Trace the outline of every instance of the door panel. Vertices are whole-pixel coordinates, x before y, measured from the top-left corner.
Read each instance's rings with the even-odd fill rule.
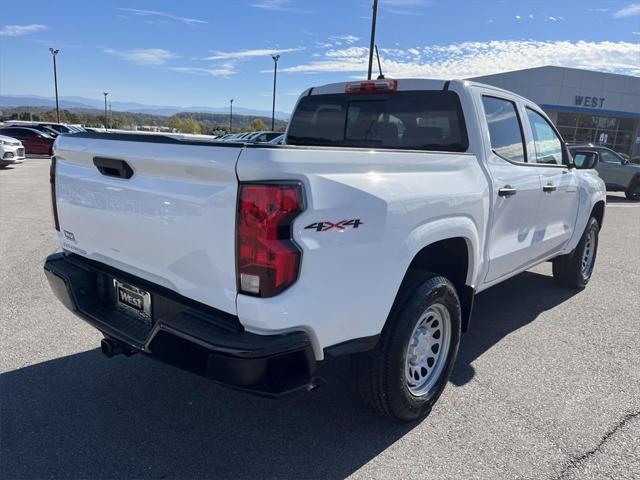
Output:
[[[602,149],[598,149],[599,157],[599,163],[598,172],[603,171],[604,173],[603,177],[602,177],[606,184],[622,187],[626,187],[629,181],[624,167],[622,163],[622,159],[609,151]]]
[[[613,162],[604,160],[601,154],[599,154],[599,161],[597,169],[603,180],[607,186],[615,187],[620,185],[620,174],[621,166],[619,162]]]
[[[543,192],[540,203],[538,224],[540,229],[538,246],[541,250],[537,253],[545,256],[561,250],[571,238],[576,221],[579,203],[578,185],[575,171],[562,168],[542,167],[537,167],[541,172],[541,176]]]
[[[532,252],[534,259],[548,257],[563,249],[572,237],[577,215],[579,203],[578,189],[575,169],[571,170],[566,166],[567,160],[567,151],[557,132],[549,120],[540,112],[527,105],[526,110],[527,125],[534,147],[531,152],[529,160],[540,173],[542,185],[539,203],[537,225],[538,223],[537,241]]]
[[[528,264],[532,258],[532,249],[540,240],[540,232],[536,225],[538,206],[542,186],[538,168],[525,165],[512,164],[496,156],[489,159],[489,167],[494,183],[494,207],[489,245],[489,268],[485,281],[490,282],[515,271]],[[499,196],[499,190],[508,185],[517,191],[512,196]]]
[[[540,175],[537,167],[528,165],[526,144],[521,115],[515,101],[494,96],[494,92],[482,91],[482,106],[489,135],[490,147],[487,164],[492,180],[493,209],[490,224],[490,233],[487,249],[489,264],[485,281],[490,282],[521,269],[530,263],[532,257],[531,248],[538,240],[536,232],[537,207],[542,189]]]

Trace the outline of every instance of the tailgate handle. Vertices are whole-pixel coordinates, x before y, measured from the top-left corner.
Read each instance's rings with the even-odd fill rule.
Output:
[[[131,178],[133,175],[133,171],[126,161],[122,160],[102,157],[94,157],[93,162],[101,174],[106,176],[127,179]]]

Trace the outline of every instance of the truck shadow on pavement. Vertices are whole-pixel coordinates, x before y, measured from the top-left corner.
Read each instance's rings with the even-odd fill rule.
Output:
[[[580,291],[555,285],[551,276],[527,271],[479,294],[476,298],[471,324],[468,332],[463,334],[456,367],[450,381],[459,387],[472,379],[475,374],[472,362],[509,334],[534,321],[542,313],[559,305]]]
[[[273,400],[250,396],[219,387],[206,380],[140,356],[107,360],[95,349],[23,368],[0,375],[0,478],[257,478],[274,477],[297,478],[343,478],[358,469],[411,430],[416,425],[399,425],[375,416],[362,407],[351,390],[349,359],[336,359],[322,367],[330,383],[314,392]],[[533,273],[526,273],[479,296],[471,330],[463,342],[453,380],[459,386],[473,377],[472,362],[509,333],[535,320],[538,315],[566,300],[574,293],[554,286],[551,277]]]

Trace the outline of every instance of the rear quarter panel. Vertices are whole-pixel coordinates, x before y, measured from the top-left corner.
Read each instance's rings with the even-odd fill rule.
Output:
[[[437,153],[283,146],[270,148],[247,148],[238,162],[237,172],[240,181],[277,180],[297,180],[304,185],[308,207],[294,222],[294,239],[304,252],[299,280],[285,292],[273,298],[263,299],[238,294],[237,309],[240,320],[247,329],[258,333],[279,330],[306,329],[315,342],[316,354],[321,359],[323,348],[352,339],[380,334],[402,280],[412,259],[426,245],[445,238],[465,237],[470,248],[471,266],[467,282],[472,285],[481,266],[475,259],[481,258],[488,211],[488,184],[476,157],[471,154]],[[318,222],[337,222],[358,219],[362,222],[359,227],[321,231],[307,227]]]

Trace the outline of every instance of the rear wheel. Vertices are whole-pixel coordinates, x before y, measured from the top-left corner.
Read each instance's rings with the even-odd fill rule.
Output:
[[[599,236],[599,224],[595,218],[591,217],[588,222],[582,237],[576,248],[569,254],[558,257],[553,260],[553,273],[556,283],[567,287],[580,289],[586,287],[591,277],[595,263],[597,252]]]
[[[450,376],[457,354],[460,338],[461,312],[460,303],[455,288],[446,278],[433,274],[425,274],[403,304],[394,309],[389,319],[377,348],[372,351],[354,357],[354,373],[358,390],[365,402],[380,413],[397,420],[409,421],[423,418],[429,414],[433,406],[443,391]]]

